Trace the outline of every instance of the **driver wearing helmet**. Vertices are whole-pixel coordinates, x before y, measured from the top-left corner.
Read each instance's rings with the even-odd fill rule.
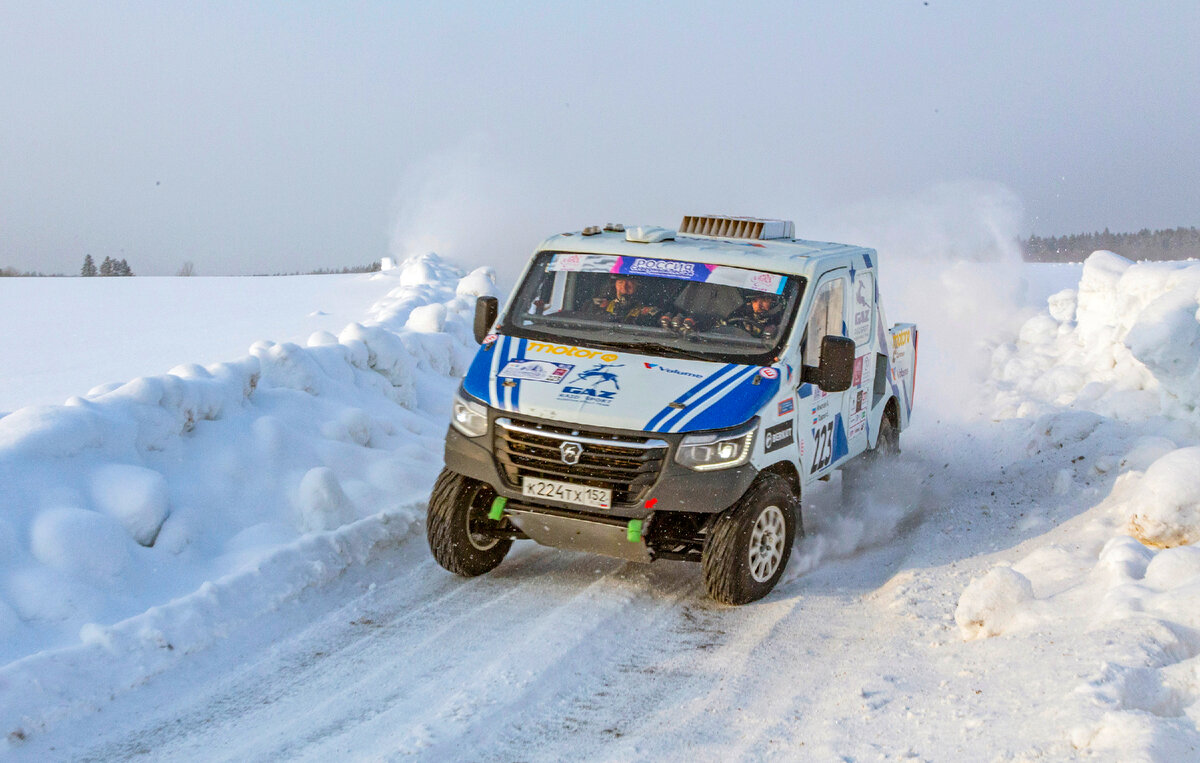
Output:
[[[632,277],[625,275],[617,275],[612,280],[612,284],[614,296],[610,298],[600,297],[593,298],[593,303],[597,309],[610,315],[615,320],[627,320],[640,323],[649,321],[659,312],[659,308],[646,304],[637,298],[638,284]]]

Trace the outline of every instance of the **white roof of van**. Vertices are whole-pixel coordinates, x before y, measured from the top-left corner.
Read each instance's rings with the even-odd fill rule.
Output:
[[[668,259],[698,262],[796,275],[810,274],[818,259],[865,254],[874,265],[876,254],[874,249],[854,245],[789,238],[759,239],[739,239],[689,235],[656,229],[657,235],[648,238],[673,237],[651,243],[630,241],[635,229],[627,231],[605,230],[588,236],[577,231],[550,237],[539,246],[539,250],[546,250]]]

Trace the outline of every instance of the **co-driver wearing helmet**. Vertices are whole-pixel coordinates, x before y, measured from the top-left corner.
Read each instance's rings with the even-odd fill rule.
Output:
[[[764,292],[756,292],[747,299],[746,303],[732,312],[722,323],[731,326],[740,328],[756,338],[773,338],[778,331],[779,323],[780,301],[776,295]]]

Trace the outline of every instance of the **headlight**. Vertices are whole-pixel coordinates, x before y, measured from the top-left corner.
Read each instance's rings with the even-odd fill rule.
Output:
[[[735,430],[720,432],[689,435],[683,438],[675,454],[676,462],[686,467],[699,471],[718,470],[742,465],[749,460],[758,426],[759,420],[757,416],[745,425]]]
[[[456,395],[453,403],[451,425],[461,433],[469,437],[478,437],[486,434],[488,426],[487,407],[480,402],[467,396],[460,390]]]

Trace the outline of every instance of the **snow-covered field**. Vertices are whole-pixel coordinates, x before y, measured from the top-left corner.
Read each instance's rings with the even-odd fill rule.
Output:
[[[468,582],[434,565],[421,531],[426,494],[437,473],[449,398],[473,350],[469,325],[474,296],[494,289],[489,270],[465,274],[430,254],[374,276],[251,279],[4,279],[0,382],[0,510],[0,753],[19,759],[152,757],[156,759],[674,759],[1185,760],[1200,756],[1200,264],[1133,264],[1100,252],[1083,267],[886,259],[881,282],[889,318],[921,324],[916,413],[898,471],[879,476],[865,505],[844,505],[837,478],[805,495],[805,530],[783,583],[763,602],[729,609],[704,599],[696,567],[667,561],[644,566],[520,544],[495,573]],[[121,303],[120,332],[99,325]]]

